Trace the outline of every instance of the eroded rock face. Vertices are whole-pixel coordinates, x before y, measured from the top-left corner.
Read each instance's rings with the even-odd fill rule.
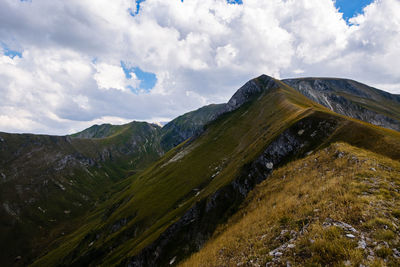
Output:
[[[273,78],[266,75],[262,75],[256,79],[251,80],[241,87],[230,99],[227,104],[227,111],[231,111],[235,110],[241,106],[245,103],[249,101],[255,96],[256,96],[262,92],[278,88],[279,86],[277,82]]]
[[[357,119],[379,126],[395,130],[400,132],[400,119],[395,116],[388,116],[392,113],[391,106],[400,106],[400,96],[391,94],[350,80],[340,79],[308,78],[306,79],[289,79],[282,81],[292,87],[310,99],[328,108],[337,113]]]
[[[323,119],[318,117],[310,116],[298,122],[278,136],[275,140],[266,147],[264,151],[251,163],[243,167],[241,175],[234,180],[229,184],[208,197],[198,202],[182,216],[180,220],[169,227],[154,243],[147,247],[139,254],[122,262],[123,266],[168,266],[169,260],[175,257],[174,263],[177,263],[191,253],[200,249],[218,225],[228,218],[237,208],[251,190],[259,183],[265,180],[270,175],[274,168],[278,167],[295,157],[301,157],[305,155],[323,142],[326,138],[332,134],[338,125],[338,121],[332,117]]]

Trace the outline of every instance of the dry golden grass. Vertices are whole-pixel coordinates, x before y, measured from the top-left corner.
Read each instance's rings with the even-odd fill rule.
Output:
[[[400,181],[400,162],[341,143],[338,143],[305,158],[289,164],[277,170],[251,193],[237,214],[225,225],[220,227],[204,248],[184,262],[181,266],[265,266],[269,264],[273,266],[285,266],[288,262],[293,266],[359,266],[363,264],[367,266],[400,266],[400,260],[395,257],[395,250],[400,251],[399,233]],[[269,253],[277,248],[283,254],[278,256]],[[343,222],[355,228],[354,232],[345,227]],[[365,248],[361,247],[365,241]]]

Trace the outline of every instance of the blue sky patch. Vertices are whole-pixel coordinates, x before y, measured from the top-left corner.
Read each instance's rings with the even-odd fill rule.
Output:
[[[1,47],[2,45],[4,55],[5,55],[13,59],[16,55],[17,56],[21,58],[22,58],[22,52],[10,49],[8,46],[3,43],[1,43]]]
[[[140,4],[146,0],[137,0],[135,1],[136,3],[136,11],[135,11],[131,9],[128,10],[131,16],[134,16],[138,14],[140,10]]]
[[[150,91],[156,85],[157,79],[155,74],[150,72],[146,72],[141,69],[138,67],[129,67],[123,62],[121,62],[121,66],[125,74],[126,78],[130,79],[132,77],[131,73],[134,73],[136,76],[140,81],[140,89],[147,91]],[[128,86],[130,90],[134,92],[136,94],[138,90],[129,86]]]
[[[362,14],[363,12],[363,8],[375,1],[371,0],[336,0],[336,7],[343,13],[343,17],[346,21],[347,20],[357,15],[358,14]]]
[[[241,0],[227,0],[227,3],[230,4],[243,4],[243,1]]]
[[[336,0],[335,2],[336,6],[343,14],[344,19],[347,20],[353,17],[358,14],[362,14],[363,8],[373,2],[375,0]],[[140,11],[140,4],[146,0],[135,0],[136,6],[136,10],[130,9],[128,10],[129,12],[132,16],[136,16]],[[227,3],[232,4],[243,4],[243,0],[227,0]],[[183,0],[180,1],[183,2]]]

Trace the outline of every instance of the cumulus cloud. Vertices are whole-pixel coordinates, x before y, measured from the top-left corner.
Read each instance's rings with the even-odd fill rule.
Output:
[[[109,90],[110,89],[114,89],[124,91],[126,91],[129,85],[133,88],[137,88],[140,82],[134,73],[131,73],[131,78],[126,78],[123,70],[121,66],[117,66],[104,63],[95,64],[96,73],[93,77],[96,81],[99,89]]]
[[[0,4],[0,111],[0,131],[64,134],[80,130],[94,123],[121,123],[133,120],[166,120],[209,103],[225,102],[244,82],[263,73],[280,78],[304,76],[331,76],[352,78],[400,94],[400,2],[396,0],[377,0],[365,8],[364,13],[346,22],[331,0],[244,0],[242,5],[232,4],[225,0],[147,0],[141,3],[139,11],[134,0],[96,1],[68,0],[45,0],[25,1],[3,0]],[[121,61],[132,69],[139,68],[143,71],[154,73],[157,79],[155,87],[149,91],[142,89],[140,79],[133,70],[125,74]],[[21,56],[5,56],[7,50],[20,52]]]

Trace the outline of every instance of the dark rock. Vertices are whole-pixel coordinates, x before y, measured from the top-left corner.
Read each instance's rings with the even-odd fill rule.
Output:
[[[275,79],[266,75],[263,75],[259,77],[248,82],[237,91],[230,99],[227,104],[227,111],[231,111],[235,110],[241,106],[245,103],[249,101],[254,97],[259,95],[261,92],[270,90],[275,89],[279,87],[279,85]]]
[[[127,224],[130,220],[132,220],[133,217],[128,217],[130,218],[123,218],[115,222],[110,228],[110,232],[112,233],[116,232],[121,228]]]

